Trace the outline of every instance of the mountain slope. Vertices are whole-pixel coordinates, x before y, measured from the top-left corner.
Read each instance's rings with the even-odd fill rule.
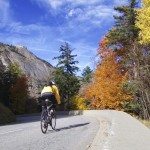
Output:
[[[48,79],[52,78],[52,74],[55,69],[54,68],[51,64],[39,58],[32,53],[27,50],[27,48],[19,46],[13,46],[0,43],[0,68],[4,68],[4,69],[9,66],[9,64],[13,63],[17,63],[24,74],[25,74],[29,77],[30,85],[30,91],[33,90],[32,92],[33,96],[37,93],[37,88],[41,85],[45,83]]]

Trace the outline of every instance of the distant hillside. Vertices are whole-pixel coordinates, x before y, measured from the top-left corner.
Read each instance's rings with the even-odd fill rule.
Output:
[[[43,84],[49,79],[52,77],[52,74],[55,69],[54,68],[51,64],[39,58],[29,51],[28,50],[27,48],[20,46],[14,46],[1,43],[0,44],[0,69],[4,68],[4,69],[12,63],[16,63],[19,64],[20,68],[24,74],[25,74],[29,77],[30,85],[31,96],[35,96],[37,92],[38,87]]]

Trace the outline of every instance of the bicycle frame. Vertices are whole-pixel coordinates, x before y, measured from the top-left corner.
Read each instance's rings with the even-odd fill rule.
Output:
[[[42,109],[41,120],[41,129],[43,133],[46,133],[48,126],[49,123],[50,125],[51,126],[53,130],[55,130],[56,122],[56,118],[55,109],[53,108],[53,104],[49,99],[45,99],[44,101],[44,105],[42,105]],[[54,125],[52,122],[53,118],[55,122],[54,121]],[[44,122],[44,126],[42,126],[42,122]],[[54,112],[51,111],[52,109],[53,111]]]

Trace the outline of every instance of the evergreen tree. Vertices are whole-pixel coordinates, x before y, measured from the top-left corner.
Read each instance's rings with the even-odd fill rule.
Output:
[[[83,83],[85,83],[85,84],[90,82],[90,81],[92,77],[92,71],[90,67],[88,66],[87,66],[83,69],[82,78]]]
[[[122,6],[114,8],[120,15],[116,16],[114,16],[115,21],[115,25],[113,29],[109,32],[108,37],[111,45],[115,45],[115,48],[118,50],[122,49],[122,48],[126,50],[127,52],[129,49],[129,48],[138,37],[138,33],[139,29],[135,26],[137,14],[136,10],[135,10],[137,2],[135,1],[137,0],[131,0],[129,5],[125,6]]]
[[[14,85],[17,79],[17,76],[18,78],[21,74],[21,70],[19,68],[18,64],[14,63],[15,64],[10,64],[6,70],[2,70],[4,71],[0,73],[0,85],[1,83],[0,92],[0,99],[3,104],[8,107],[10,106],[10,87],[13,86],[13,83]]]
[[[72,55],[72,51],[73,51],[70,47],[68,43],[64,43],[64,45],[61,45],[60,50],[60,56],[54,58],[54,59],[58,59],[58,62],[55,74],[55,81],[58,86],[60,90],[60,92],[62,103],[64,109],[69,109],[71,106],[71,101],[73,96],[77,94],[80,87],[79,81],[75,74],[78,69],[79,68],[75,65],[79,62],[75,61],[75,59],[76,55]]]
[[[20,114],[25,113],[26,103],[26,102],[28,98],[28,81],[26,76],[22,74],[21,70],[20,69],[18,64],[14,63],[15,64],[10,64],[7,69],[2,72],[1,71],[0,78],[0,85],[1,83],[0,90],[0,100],[5,106],[10,108],[15,114]]]
[[[61,68],[64,72],[68,74],[73,75],[77,72],[75,71],[78,71],[78,67],[74,65],[78,63],[79,62],[74,60],[74,58],[78,55],[72,55],[72,51],[73,51],[70,47],[68,43],[65,42],[63,46],[62,44],[59,51],[61,54],[61,55],[57,57],[53,58],[56,59],[58,59],[58,62],[57,67]]]
[[[112,49],[113,47],[115,51],[116,49],[117,58],[121,63],[123,70],[124,70],[128,71],[130,83],[129,81],[127,85],[131,87],[127,87],[133,89],[133,93],[135,98],[134,100],[140,104],[141,111],[140,113],[142,117],[146,118],[150,118],[150,96],[149,75],[150,77],[149,70],[149,41],[148,26],[148,17],[149,10],[148,6],[149,6],[148,0],[143,0],[145,8],[140,9],[140,11],[136,8],[136,4],[137,4],[136,0],[130,0],[130,5],[126,6],[121,6],[114,9],[120,13],[120,15],[116,16],[114,16],[115,20],[115,25],[113,29],[108,33],[109,44]],[[138,42],[140,36],[141,43]],[[139,45],[142,44],[147,44],[147,46],[143,45]]]
[[[26,112],[26,110],[29,106],[26,105],[27,101],[29,97],[28,96],[28,80],[26,76],[24,75],[25,76],[21,75],[23,76],[18,76],[15,83],[14,82],[13,86],[11,86],[9,90],[10,92],[11,108],[12,111],[16,114],[22,114]]]

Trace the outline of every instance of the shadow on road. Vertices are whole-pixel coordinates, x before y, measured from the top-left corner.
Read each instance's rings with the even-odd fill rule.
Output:
[[[19,117],[21,116],[17,117],[16,122],[14,122],[6,125],[22,124],[27,123],[40,122],[40,115],[36,115],[38,116],[27,116]],[[57,119],[62,118],[67,118],[72,116],[64,115],[57,115]],[[0,125],[3,126],[7,126],[5,125]]]
[[[89,122],[87,123],[80,124],[70,125],[66,127],[59,128],[55,130],[56,132],[64,130],[66,130],[79,127],[84,126],[90,124]]]

